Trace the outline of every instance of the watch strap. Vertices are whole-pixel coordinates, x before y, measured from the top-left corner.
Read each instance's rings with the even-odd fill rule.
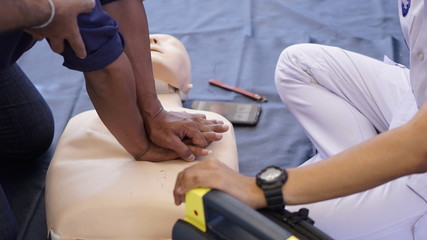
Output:
[[[264,193],[267,203],[267,205],[270,210],[277,211],[283,211],[285,205],[282,193],[281,185],[273,188],[265,188],[263,189]]]

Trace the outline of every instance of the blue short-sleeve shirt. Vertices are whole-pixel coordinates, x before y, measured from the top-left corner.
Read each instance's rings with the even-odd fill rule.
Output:
[[[64,57],[64,66],[74,70],[85,72],[95,71],[104,68],[118,58],[124,50],[124,41],[118,30],[119,24],[113,19],[100,6],[117,0],[96,0],[96,6],[90,13],[78,15],[78,22],[81,34],[86,47],[87,55],[86,59],[81,59],[76,56],[70,46],[66,42],[64,52],[60,54]],[[15,63],[21,55],[35,44],[35,40],[28,34],[20,30],[16,30],[0,34],[0,69],[3,69]]]

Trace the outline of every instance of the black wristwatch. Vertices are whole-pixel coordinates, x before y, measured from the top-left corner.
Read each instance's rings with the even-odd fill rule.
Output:
[[[283,211],[285,204],[282,193],[282,187],[287,180],[287,171],[276,166],[269,166],[259,172],[256,176],[256,184],[263,190],[266,200],[269,209],[275,211]]]

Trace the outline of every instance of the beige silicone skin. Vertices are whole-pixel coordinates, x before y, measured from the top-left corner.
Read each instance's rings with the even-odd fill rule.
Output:
[[[184,210],[184,205],[178,206],[174,205],[172,192],[178,172],[194,163],[190,163],[179,160],[160,162],[135,161],[115,139],[101,121],[95,111],[91,110],[77,115],[70,120],[59,140],[52,160],[48,170],[46,182],[46,210],[48,230],[52,239],[118,239],[122,240],[139,239],[170,239],[173,225],[178,218],[183,218]],[[238,171],[237,149],[232,125],[224,118],[216,113],[186,109],[182,107],[180,95],[177,91],[173,93],[159,93],[158,96],[165,109],[171,111],[185,111],[193,113],[204,113],[208,119],[220,119],[230,126],[230,130],[225,133],[223,139],[213,143],[208,147],[212,152],[209,157],[215,157],[223,161],[230,167]],[[175,78],[171,83],[174,88],[181,85],[173,81],[189,82],[189,73],[185,79]],[[155,67],[158,62],[153,57],[153,63]],[[202,161],[203,157],[196,160]]]
[[[153,64],[153,71],[156,84],[156,89],[157,93],[163,93],[178,92],[182,100],[185,100],[189,91],[192,87],[191,80],[191,63],[187,52],[183,44],[173,36],[165,34],[150,34],[150,42],[151,56]]]

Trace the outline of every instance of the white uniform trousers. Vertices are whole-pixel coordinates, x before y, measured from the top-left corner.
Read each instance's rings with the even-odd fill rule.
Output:
[[[278,61],[275,78],[277,88],[282,100],[299,122],[318,151],[317,155],[303,164],[310,164],[336,154],[389,129],[394,116],[404,97],[410,93],[409,70],[398,64],[387,64],[372,58],[338,48],[313,44],[299,44],[287,48],[282,53]],[[295,211],[302,207],[308,208],[316,226],[337,239],[427,239],[427,201],[406,185],[410,176],[406,176],[370,190],[346,197],[311,204],[286,207],[291,211]],[[416,110],[415,101],[409,101],[410,108]]]

